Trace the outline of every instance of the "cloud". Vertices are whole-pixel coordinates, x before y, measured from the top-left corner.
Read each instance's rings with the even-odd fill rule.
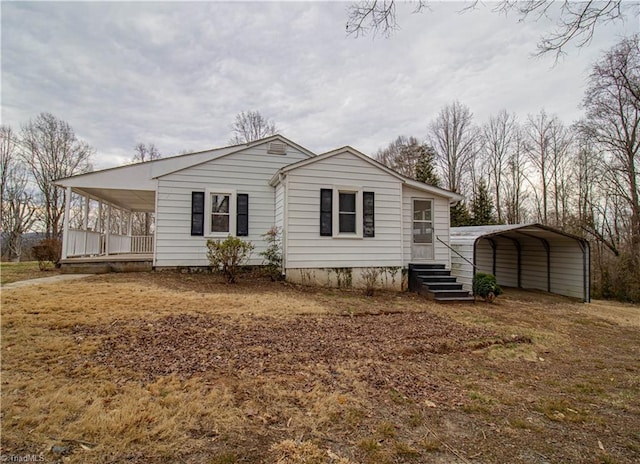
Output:
[[[78,135],[97,149],[96,167],[109,167],[130,159],[136,142],[154,142],[164,155],[225,145],[230,137],[230,126],[237,112],[253,109],[274,120],[286,136],[318,152],[349,144],[371,154],[401,134],[425,137],[428,123],[444,105],[456,99],[470,106],[478,123],[504,108],[524,118],[544,107],[569,123],[580,115],[579,105],[590,63],[634,26],[612,24],[600,29],[590,48],[572,53],[553,68],[553,58],[530,59],[538,39],[553,23],[518,23],[516,18],[499,15],[485,9],[459,14],[462,4],[434,3],[430,12],[412,15],[400,10],[401,29],[390,39],[345,36],[345,3],[145,3],[3,3],[2,14],[2,121],[16,127],[45,110],[70,123]]]

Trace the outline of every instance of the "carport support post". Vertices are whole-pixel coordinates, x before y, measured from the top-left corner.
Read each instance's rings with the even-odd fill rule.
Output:
[[[551,293],[551,273],[550,275],[551,268],[551,264],[550,247],[549,242],[545,239],[541,239],[543,245],[545,249],[547,257],[547,292]]]
[[[497,245],[494,239],[489,238],[486,240],[488,240],[492,249],[492,273],[495,277],[496,275],[496,253]]]
[[[62,244],[61,259],[66,259],[68,256],[68,241],[69,225],[70,207],[71,191],[71,187],[67,187],[65,194],[65,210],[63,224],[63,239]]]
[[[522,269],[521,262],[522,252],[520,243],[517,239],[505,235],[501,237],[508,240],[509,240],[513,243],[516,250],[517,260],[517,287],[522,288],[521,280],[522,274]]]

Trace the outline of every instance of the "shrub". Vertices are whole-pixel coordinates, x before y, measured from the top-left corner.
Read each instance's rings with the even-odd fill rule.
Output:
[[[255,246],[250,242],[246,242],[239,238],[230,235],[224,240],[207,240],[207,256],[212,267],[217,271],[224,275],[228,283],[235,283],[240,267],[249,257]]]
[[[55,239],[44,239],[32,248],[34,257],[38,262],[39,269],[42,271],[46,270],[49,265],[54,265],[58,268],[61,257],[61,240]]]
[[[380,268],[370,267],[372,268],[367,268],[362,271],[361,275],[364,281],[365,285],[365,296],[374,296],[375,290],[377,286],[378,280],[382,272]]]
[[[502,289],[499,287],[493,274],[476,273],[473,278],[473,282],[472,287],[474,295],[483,297],[485,301],[490,302],[496,297],[503,293]]]
[[[280,280],[282,279],[282,264],[283,260],[281,234],[279,229],[277,226],[273,226],[268,232],[262,235],[262,236],[268,245],[264,252],[259,253],[264,259],[266,271],[273,281]]]

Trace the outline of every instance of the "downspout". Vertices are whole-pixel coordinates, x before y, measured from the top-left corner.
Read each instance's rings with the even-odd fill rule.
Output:
[[[158,231],[159,227],[158,226],[159,218],[158,211],[159,189],[159,178],[156,178],[156,183],[154,205],[154,228],[152,236],[153,244],[153,252],[152,265],[154,269],[157,265],[157,253]]]
[[[400,203],[399,207],[400,215],[400,258],[401,267],[403,268],[405,267],[404,256],[404,218],[403,209],[404,189],[404,185],[402,182],[400,185]]]
[[[279,181],[283,186],[284,191],[283,194],[283,214],[282,237],[282,267],[281,271],[282,275],[286,277],[286,268],[288,257],[288,239],[287,235],[288,223],[288,177],[281,172],[279,175]]]

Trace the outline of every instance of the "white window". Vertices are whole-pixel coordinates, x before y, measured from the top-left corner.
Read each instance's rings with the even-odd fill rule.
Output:
[[[219,194],[215,193],[211,195],[211,212],[210,233],[229,233],[230,217],[230,195],[226,194]]]
[[[235,192],[224,192],[207,189],[206,202],[206,211],[207,211],[205,228],[207,236],[214,237],[224,237],[230,234],[235,235],[236,202],[235,197]]]
[[[361,238],[363,229],[362,212],[362,194],[361,189],[345,187],[334,187],[334,197],[333,201],[334,205],[333,211],[334,237]]]

